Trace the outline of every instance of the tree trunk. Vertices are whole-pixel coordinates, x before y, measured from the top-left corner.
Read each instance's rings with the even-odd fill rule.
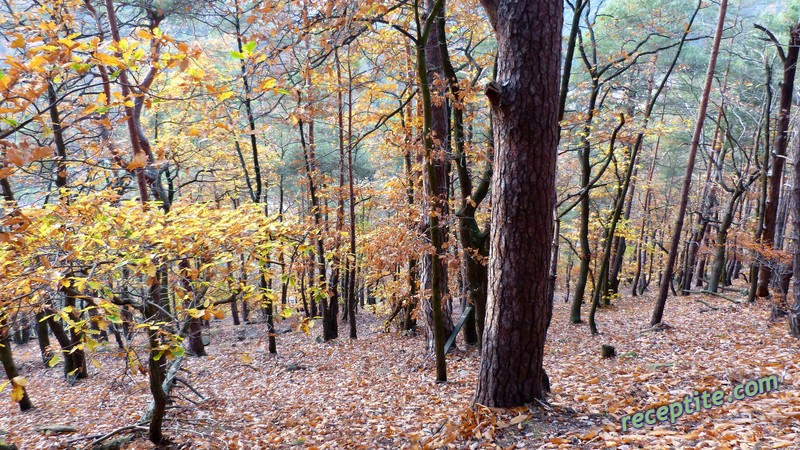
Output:
[[[491,197],[492,211],[489,269],[489,292],[480,371],[475,401],[486,406],[508,407],[521,405],[544,397],[548,385],[543,367],[544,345],[552,314],[552,285],[549,274],[554,224],[556,158],[559,138],[558,109],[563,3],[555,0],[533,2],[514,0],[482,0],[496,33],[498,45],[498,77],[486,89],[492,107],[495,156]]]
[[[796,338],[800,338],[800,144],[795,146],[795,151],[793,157],[793,186],[791,192],[793,198],[792,207],[792,225],[794,242],[793,269],[794,284],[793,285],[793,294],[794,298],[793,303],[789,309],[789,324],[791,334]]]
[[[635,253],[636,257],[636,269],[632,284],[632,296],[636,297],[640,282],[644,278],[642,274],[643,267],[647,253],[645,248],[646,240],[645,230],[650,218],[651,210],[650,204],[652,197],[652,182],[658,157],[659,148],[660,148],[661,135],[660,132],[656,140],[653,158],[648,171],[648,176],[645,191],[645,197],[639,235]],[[662,106],[661,121],[663,124],[666,105],[666,98]]]
[[[4,319],[0,324],[0,362],[3,365],[7,378],[12,381],[12,388],[17,389],[22,389],[22,395],[18,402],[20,410],[25,411],[33,407],[32,403],[24,386],[18,385],[15,379],[19,374],[14,362],[9,335],[9,331]]]
[[[464,126],[464,107],[461,90],[457,74],[452,64],[446,42],[444,14],[437,17],[436,26],[438,37],[441,64],[453,102],[452,111],[456,169],[460,188],[460,205],[456,215],[458,219],[458,234],[462,249],[462,260],[467,304],[473,305],[473,310],[469,315],[464,329],[466,344],[480,344],[485,319],[486,287],[488,275],[484,262],[488,255],[488,233],[481,231],[475,216],[479,206],[487,196],[491,182],[492,170],[491,162],[487,163],[478,186],[473,187],[472,180],[465,149],[467,139]],[[490,144],[487,150],[487,160],[491,161],[493,150]]]
[[[695,128],[693,135],[687,163],[677,215],[666,264],[659,289],[659,293],[650,323],[654,325],[661,323],[668,293],[670,289],[674,265],[678,254],[686,211],[688,204],[689,194],[696,156],[704,124],[718,56],[720,43],[724,27],[728,1],[721,0],[720,10],[707,72]]]
[[[197,356],[207,356],[203,342],[201,320],[199,317],[190,317],[186,326],[187,332],[186,339],[190,354]],[[198,304],[193,287],[190,280],[191,265],[188,259],[182,259],[179,263],[179,271],[181,279],[181,284],[188,301],[184,300],[184,308],[198,308]]]
[[[436,360],[436,382],[443,382],[447,381],[444,348],[445,341],[449,333],[445,325],[445,321],[449,322],[452,330],[452,324],[447,309],[447,270],[443,260],[447,256],[444,246],[447,234],[444,223],[448,214],[447,201],[449,190],[449,135],[447,111],[443,93],[440,88],[433,93],[431,86],[436,86],[437,79],[444,81],[437,30],[434,25],[438,15],[442,14],[444,0],[426,0],[426,19],[417,31],[417,74],[419,81],[423,113],[423,132],[425,175],[423,182],[428,211],[425,217],[430,241],[433,247],[433,254],[426,254],[423,263],[423,280],[429,280],[430,297],[423,300],[429,332],[429,347],[432,342]],[[438,97],[434,105],[434,95]],[[420,15],[419,8],[415,14]],[[428,283],[423,282],[427,289]]]
[[[715,244],[714,259],[709,279],[707,290],[711,292],[717,292],[722,274],[725,267],[725,260],[727,244],[727,239],[730,227],[732,225],[736,207],[739,199],[743,192],[737,189],[732,195],[718,229]]]
[[[311,200],[312,212],[317,229],[316,244],[316,278],[319,295],[311,295],[312,309],[312,315],[316,313],[316,302],[318,296],[322,310],[323,334],[323,341],[329,341],[338,337],[337,329],[338,325],[330,301],[330,288],[327,281],[326,272],[326,258],[324,240],[323,219],[320,202],[317,193],[317,164],[315,154],[315,145],[313,141],[313,122],[309,122],[309,141],[307,146],[304,130],[304,123],[301,119],[298,124],[304,158],[306,175],[309,186],[309,195]]]
[[[761,238],[764,245],[768,247],[772,246],[775,238],[777,214],[781,188],[782,178],[788,142],[789,123],[794,90],[794,84],[800,46],[800,22],[790,30],[790,39],[788,50],[783,58],[783,78],[781,86],[778,117],[775,141],[773,146],[774,156],[769,176],[768,191],[764,213],[764,226]],[[768,289],[772,271],[767,263],[760,267],[756,295],[760,297],[766,297],[769,293]]]
[[[49,331],[47,323],[44,319],[46,313],[42,312],[37,312],[35,318],[36,322],[37,338],[43,362],[45,367],[49,367],[48,363],[53,356],[53,353],[49,337]]]
[[[357,339],[356,306],[356,270],[357,266],[356,243],[356,226],[355,209],[353,147],[352,137],[353,101],[353,79],[349,48],[348,49],[348,58],[347,62],[348,78],[348,99],[347,144],[348,183],[349,247],[349,253],[347,254],[348,282],[347,288],[346,309],[349,319],[349,337],[352,339]]]
[[[764,84],[766,93],[764,102],[763,123],[764,147],[763,158],[761,165],[760,189],[757,206],[757,213],[758,217],[757,224],[754,234],[754,242],[760,242],[764,227],[765,211],[769,180],[767,175],[767,169],[769,165],[770,156],[770,134],[771,106],[773,94],[771,85],[772,81],[772,69],[769,61],[765,65],[766,79]],[[752,251],[753,259],[750,266],[749,277],[749,288],[747,301],[751,303],[755,301],[758,288],[758,276],[761,266],[760,256],[757,251]]]
[[[580,226],[579,231],[580,253],[580,266],[574,295],[571,306],[570,322],[574,324],[581,323],[581,306],[583,302],[590,269],[592,255],[589,239],[590,211],[590,202],[591,162],[590,155],[591,145],[589,141],[597,98],[599,94],[599,86],[595,77],[592,84],[586,121],[584,125],[582,147],[580,151],[581,171],[581,184],[583,195],[580,204]]]
[[[262,302],[264,312],[267,325],[268,339],[268,350],[270,354],[277,354],[276,343],[276,335],[274,327],[274,303],[271,297],[272,293],[270,292],[270,275],[266,270],[262,270],[260,277],[260,286],[264,296]]]
[[[147,330],[149,345],[149,383],[150,391],[154,401],[153,415],[149,425],[149,438],[153,443],[158,445],[163,441],[162,426],[166,408],[166,394],[162,387],[165,370],[166,359],[160,357],[164,354],[159,348],[162,343],[159,334],[159,330],[151,327]],[[155,324],[165,320],[161,311],[161,296],[159,278],[148,280],[150,286],[144,314]],[[124,108],[130,141],[134,156],[138,157],[143,153],[147,154],[148,159],[152,159],[152,154],[148,154],[141,146],[140,131],[137,125],[136,114],[133,107],[126,103]],[[150,198],[148,190],[148,181],[143,167],[134,169],[141,203],[147,207]],[[113,0],[105,0],[105,4],[109,26],[113,40],[117,42],[121,41]],[[127,70],[123,69],[119,73],[120,85],[123,97],[128,101],[131,97],[130,86],[133,86],[128,76]],[[153,262],[158,268],[157,272],[163,272],[162,268],[155,259]],[[144,100],[143,96],[135,100]]]

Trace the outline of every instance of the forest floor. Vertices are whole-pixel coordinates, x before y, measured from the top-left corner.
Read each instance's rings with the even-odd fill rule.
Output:
[[[185,387],[177,391],[198,404],[180,398],[168,413],[164,432],[175,444],[170,448],[254,449],[291,448],[353,448],[376,449],[417,448],[740,448],[745,449],[800,448],[800,345],[789,334],[785,319],[770,325],[770,305],[767,300],[754,305],[741,305],[708,296],[701,299],[718,309],[710,310],[694,297],[669,298],[663,331],[647,330],[652,298],[620,298],[598,312],[599,336],[590,336],[587,325],[568,325],[568,305],[557,300],[548,339],[545,363],[553,388],[548,404],[505,410],[471,406],[479,367],[477,350],[462,345],[448,356],[448,383],[435,384],[432,358],[424,354],[424,338],[382,332],[382,321],[364,313],[360,317],[360,339],[318,343],[319,323],[308,336],[298,331],[278,335],[278,356],[269,356],[262,325],[230,326],[228,321],[212,324],[207,358],[187,358],[180,375],[205,397],[204,401]],[[0,404],[0,430],[7,432],[6,440],[22,449],[84,448],[96,438],[118,428],[136,424],[149,400],[145,375],[125,375],[123,358],[117,357],[113,344],[91,355],[90,378],[68,387],[59,368],[43,369],[36,342],[13,349],[20,371],[26,378],[35,409],[21,414],[4,390]],[[620,417],[677,400],[695,391],[724,389],[727,395],[736,383],[773,374],[780,378],[779,390],[682,417],[673,425],[668,422],[621,432]],[[152,448],[140,430],[126,449]],[[53,424],[74,427],[76,432],[61,434],[38,431]],[[600,344],[616,346],[617,358],[601,359]],[[276,327],[288,329],[292,318]]]

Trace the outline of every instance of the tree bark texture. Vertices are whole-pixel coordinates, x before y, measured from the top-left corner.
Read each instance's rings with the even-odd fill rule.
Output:
[[[563,5],[560,1],[481,0],[495,29],[498,45],[498,78],[488,86],[487,93],[492,106],[495,156],[491,198],[493,207],[490,236],[489,291],[479,379],[475,401],[480,404],[502,407],[516,406],[544,397],[547,388],[543,368],[544,344],[552,313],[552,293],[549,269],[554,228],[555,178],[558,140],[559,86]]]

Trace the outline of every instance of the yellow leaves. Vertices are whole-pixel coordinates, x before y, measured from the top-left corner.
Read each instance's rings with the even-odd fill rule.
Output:
[[[234,92],[230,91],[226,91],[228,92],[223,92],[217,95],[217,99],[220,101],[224,101],[235,96]]]
[[[124,62],[118,58],[109,54],[104,53],[97,51],[94,55],[95,59],[100,63],[104,65],[110,66],[114,66],[120,68],[125,68],[126,66]]]
[[[45,56],[39,55],[37,55],[32,58],[28,64],[29,68],[32,70],[36,70],[38,69],[49,62],[49,59]]]
[[[85,339],[84,344],[84,348],[88,351],[94,351],[100,344],[99,342],[87,336]]]
[[[13,32],[9,34],[15,38],[11,41],[10,48],[14,49],[19,48],[24,48],[26,44],[26,41],[23,35],[19,33],[13,33]]]
[[[55,22],[51,21],[47,21],[39,24],[38,28],[46,32],[50,32],[56,30],[58,26]]]
[[[24,388],[28,383],[26,379],[21,376],[16,376],[11,381],[12,386],[11,397],[12,401],[18,402],[23,399],[25,392]]]
[[[53,367],[58,364],[61,360],[61,358],[60,353],[55,353],[50,359],[47,363],[48,367]]]
[[[64,45],[69,48],[73,48],[79,46],[77,45],[81,45],[79,43],[73,40],[75,38],[81,35],[79,34],[81,33],[73,33],[75,34],[71,34],[65,38],[59,38],[58,41],[60,44]]]
[[[203,310],[199,310],[194,308],[190,308],[185,310],[185,313],[189,316],[195,319],[205,318],[206,312]]]
[[[250,364],[254,361],[253,360],[252,356],[248,353],[243,353],[239,355],[239,359],[246,364]]]
[[[57,49],[55,46],[49,45],[42,45],[40,46],[34,47],[29,50],[28,49],[28,54],[33,54],[45,52],[51,52]]]
[[[311,329],[314,325],[314,319],[306,317],[304,317],[300,322],[297,327],[297,331],[302,331],[306,336],[310,335]]]
[[[273,89],[277,84],[277,80],[273,78],[270,77],[263,81],[261,85],[261,89],[265,91],[268,90]]]
[[[135,34],[140,38],[146,40],[151,40],[157,38],[151,33],[145,29],[138,29]]]

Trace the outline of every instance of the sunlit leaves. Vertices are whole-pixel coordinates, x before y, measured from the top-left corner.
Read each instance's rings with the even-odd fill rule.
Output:
[[[94,56],[98,61],[102,64],[119,68],[125,68],[126,66],[124,62],[118,58],[112,55],[107,54],[102,52],[96,52]]]
[[[11,393],[11,400],[17,402],[23,399],[25,392],[25,387],[28,383],[24,377],[20,376],[15,376],[11,381],[12,388]]]

